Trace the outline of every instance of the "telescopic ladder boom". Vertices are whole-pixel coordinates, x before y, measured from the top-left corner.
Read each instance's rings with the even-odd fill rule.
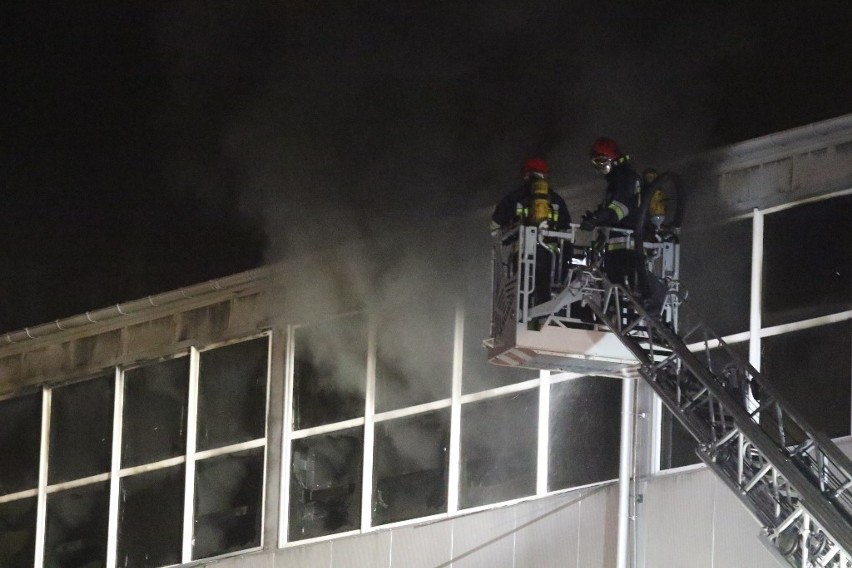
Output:
[[[650,314],[636,297],[623,286],[610,283],[597,266],[579,269],[584,280],[583,295],[586,304],[639,361],[639,373],[698,442],[697,454],[729,486],[763,526],[767,536],[794,567],[852,567],[852,463],[828,437],[812,428],[751,365],[744,361],[707,327],[675,290],[669,293],[662,307]],[[678,310],[677,326],[672,325],[659,315],[667,309]]]

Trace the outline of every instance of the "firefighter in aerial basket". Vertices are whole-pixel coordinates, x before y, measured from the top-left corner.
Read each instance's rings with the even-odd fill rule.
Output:
[[[580,226],[580,230],[589,231],[601,227],[635,230],[645,220],[640,220],[640,203],[642,188],[642,180],[631,165],[629,156],[621,152],[616,142],[609,138],[601,137],[593,143],[590,153],[592,165],[607,181],[603,200],[594,212],[587,211],[583,217]],[[614,231],[606,241],[603,262],[603,267],[610,281],[616,284],[624,284],[644,298],[650,298],[648,277],[644,264],[644,253],[631,246],[627,238]]]
[[[518,223],[558,231],[568,231],[571,221],[564,199],[551,189],[547,180],[549,168],[547,163],[542,157],[531,157],[524,162],[522,168],[522,184],[508,193],[496,206],[492,216],[491,231],[510,227]],[[551,299],[551,254],[536,254],[534,301],[535,306]],[[567,258],[571,259],[569,251]]]

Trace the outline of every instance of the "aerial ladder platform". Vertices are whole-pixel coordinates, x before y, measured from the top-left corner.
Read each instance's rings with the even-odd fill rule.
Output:
[[[644,252],[645,266],[661,293],[655,302],[640,297],[625,283],[610,282],[600,261],[606,254],[606,243],[618,230],[600,230],[596,241],[581,245],[576,225],[565,233],[521,225],[495,234],[492,335],[485,343],[492,364],[631,379],[641,377],[697,442],[696,454],[736,495],[763,527],[765,536],[792,566],[852,568],[852,462],[827,436],[813,428],[752,365],[745,361],[702,321],[679,288],[679,246],[676,235],[664,235],[629,243]],[[550,263],[550,300],[535,306],[536,255],[544,255]]]

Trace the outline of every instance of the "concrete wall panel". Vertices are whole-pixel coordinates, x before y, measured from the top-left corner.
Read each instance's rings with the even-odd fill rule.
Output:
[[[556,568],[585,568],[579,564],[579,534],[581,501],[588,492],[566,494],[555,499],[539,500],[521,504],[516,507],[515,567]]]

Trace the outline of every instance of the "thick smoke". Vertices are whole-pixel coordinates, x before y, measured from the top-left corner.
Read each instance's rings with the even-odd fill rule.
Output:
[[[287,291],[291,322],[366,307],[415,314],[428,312],[434,298],[446,304],[489,294],[487,221],[491,206],[516,183],[519,163],[530,154],[543,154],[551,161],[553,186],[569,186],[594,180],[586,158],[590,142],[600,134],[617,138],[639,167],[664,166],[717,144],[735,142],[737,130],[729,127],[724,141],[719,138],[719,105],[730,105],[727,68],[770,51],[783,33],[758,33],[765,10],[684,7],[679,3],[608,5],[606,11],[572,3],[460,2],[442,7],[431,3],[381,3],[293,2],[256,8],[189,1],[175,4],[162,13],[158,44],[173,73],[173,103],[163,119],[175,132],[169,179],[182,180],[181,191],[238,193],[241,210],[265,227],[268,263],[285,260],[293,266]],[[415,319],[391,318],[381,339],[396,354],[423,343],[406,339]],[[771,17],[780,24],[795,4],[781,2]],[[583,211],[570,211],[576,221]]]

